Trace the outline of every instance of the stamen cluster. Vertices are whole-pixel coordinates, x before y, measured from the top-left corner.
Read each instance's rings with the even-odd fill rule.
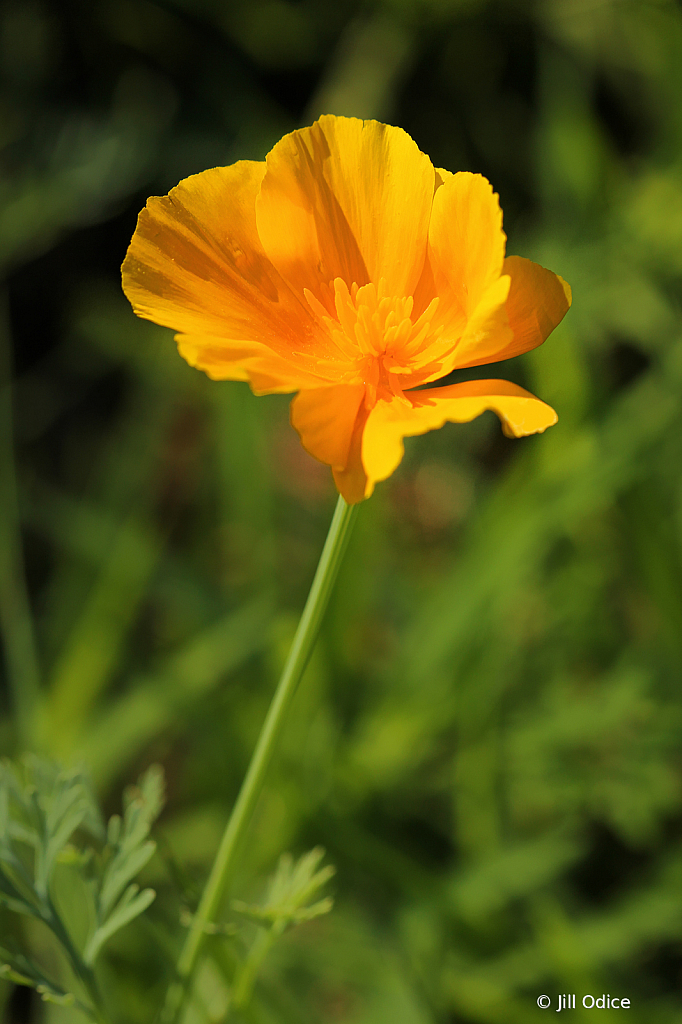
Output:
[[[371,410],[379,398],[401,398],[405,387],[414,385],[415,360],[423,365],[425,351],[432,348],[442,334],[442,326],[431,331],[431,321],[440,300],[436,296],[416,321],[411,320],[414,304],[413,296],[397,297],[388,294],[385,279],[381,278],[377,286],[372,282],[362,286],[354,283],[349,287],[341,277],[333,281],[333,301],[336,317],[330,316],[320,302],[306,289],[306,300],[322,320],[342,360],[351,365],[342,378],[348,383],[363,383],[366,387],[365,406]]]

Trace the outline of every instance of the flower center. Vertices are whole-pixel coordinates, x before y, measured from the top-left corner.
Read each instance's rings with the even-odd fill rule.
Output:
[[[340,277],[334,281],[334,304],[336,318],[329,317],[325,310],[321,310],[335,346],[345,361],[352,363],[352,369],[345,375],[348,380],[360,381],[366,385],[366,405],[372,407],[381,398],[401,397],[405,386],[414,386],[415,380],[407,381],[405,375],[413,376],[417,368],[416,358],[428,342],[434,340],[430,327],[430,321],[439,299],[435,298],[417,321],[412,322],[413,298],[387,295],[383,277],[377,285],[370,283],[360,287],[355,283],[350,288]],[[307,292],[308,301],[312,304],[312,296]]]

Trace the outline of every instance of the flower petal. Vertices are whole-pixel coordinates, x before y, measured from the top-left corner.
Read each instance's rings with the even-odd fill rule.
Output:
[[[290,416],[292,426],[297,430],[304,448],[317,459],[337,470],[343,470],[347,465],[353,430],[365,392],[365,385],[359,384],[301,390],[291,403]]]
[[[507,313],[514,338],[509,346],[496,355],[495,359],[507,359],[532,349],[542,344],[563,318],[570,307],[572,299],[571,288],[560,276],[529,260],[518,256],[510,256],[504,262],[503,273],[511,276],[511,285],[507,303]]]
[[[265,251],[282,275],[301,295],[306,287],[321,301],[329,303],[327,288],[337,276],[349,285],[385,279],[387,295],[411,296],[421,273],[425,255],[435,176],[432,164],[403,130],[376,122],[325,115],[312,126],[286,135],[268,155],[266,172],[256,206],[258,232]]]
[[[497,194],[493,193],[492,186],[482,175],[460,172],[446,177],[435,192],[429,230],[429,258],[437,292],[440,297],[440,314],[448,310],[451,317],[462,321],[472,315],[490,286],[501,276],[507,238],[502,229],[502,215]]]
[[[503,358],[497,354],[512,344],[514,336],[509,323],[507,306],[511,280],[508,275],[502,275],[490,285],[467,321],[461,337],[436,360],[435,368],[422,378],[420,383],[430,383],[448,374],[454,369],[493,361]],[[432,350],[427,346],[421,355],[422,360],[428,360],[433,358]],[[441,349],[444,343],[440,342]]]
[[[455,363],[457,367],[469,367],[496,361],[505,360],[528,351],[542,344],[562,319],[571,306],[571,290],[569,285],[558,275],[527,259],[516,256],[506,257],[503,266],[504,275],[512,278],[506,305],[506,313],[512,337],[503,344],[504,339],[501,334],[493,339],[498,345],[484,344],[480,347],[466,347],[462,341],[458,347]]]
[[[122,268],[124,290],[137,315],[177,330],[181,355],[216,378],[248,379],[251,360],[267,361],[270,356],[279,355],[280,389],[294,390],[304,381],[315,382],[312,354],[320,343],[315,319],[308,306],[291,292],[263,251],[255,226],[255,199],[265,171],[265,163],[242,161],[228,167],[211,169],[185,179],[165,197],[152,197],[142,212]]]
[[[403,437],[417,435],[440,427],[446,422],[468,422],[489,409],[495,412],[502,422],[502,429],[507,436],[519,437],[543,431],[558,420],[553,409],[519,386],[503,380],[481,380],[407,393],[404,397],[390,402],[380,401],[371,412],[364,429],[362,443],[362,463],[368,479],[368,496],[375,482],[385,479],[395,470],[404,455]]]
[[[366,405],[362,402],[352,432],[347,464],[344,469],[333,469],[333,475],[337,489],[347,503],[352,504],[358,503],[371,495],[374,485],[368,479],[363,465],[361,456],[363,432],[368,418],[368,411]]]
[[[189,364],[201,370],[214,380],[247,380],[253,392],[258,395],[273,393],[288,393],[303,388],[317,387],[325,381],[321,375],[293,360],[279,355],[264,345],[243,345],[228,342],[223,339],[206,336],[175,335],[179,353]]]
[[[457,348],[455,366],[463,368],[509,359],[526,352],[542,344],[562,319],[570,307],[572,298],[570,286],[558,275],[527,259],[517,256],[506,257],[503,266],[504,275],[500,280],[510,277],[511,283],[506,303],[506,316],[511,335],[490,332],[485,341],[478,345],[465,342],[464,337]]]

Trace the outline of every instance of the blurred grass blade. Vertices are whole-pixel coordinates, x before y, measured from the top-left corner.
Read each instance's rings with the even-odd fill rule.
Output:
[[[273,495],[267,455],[267,438],[264,425],[265,410],[257,397],[240,383],[223,382],[210,392],[210,406],[213,416],[217,470],[221,509],[223,543],[230,541],[226,546],[225,559],[248,565],[251,573],[267,588],[274,586],[276,554],[273,524]]]
[[[614,404],[606,421],[596,429],[549,436],[541,440],[550,457],[538,465],[535,460],[518,461],[477,517],[468,549],[445,581],[430,594],[404,639],[402,678],[409,690],[440,669],[458,648],[464,654],[468,640],[481,638],[481,623],[505,612],[522,580],[534,573],[557,536],[599,509],[603,509],[645,472],[646,460],[662,434],[674,423],[680,407],[676,390],[682,380],[679,369],[672,365],[669,373],[650,374]]]
[[[109,554],[79,619],[74,626],[54,669],[44,714],[44,743],[56,757],[65,757],[77,742],[93,708],[110,679],[123,645],[145,595],[150,577],[157,564],[161,548],[161,539],[139,521],[135,512],[121,526],[109,550]]]
[[[183,711],[220,683],[226,674],[234,671],[268,643],[268,625],[271,615],[271,602],[266,599],[259,599],[245,607],[224,617],[194,638],[153,675],[131,680],[130,689],[118,698],[93,721],[81,743],[80,752],[88,765],[96,785],[102,789],[152,739],[171,727],[181,728]]]
[[[303,119],[304,125],[326,113],[370,119],[388,120],[396,89],[408,70],[413,54],[413,40],[398,18],[392,19],[383,14],[352,20],[342,35],[336,51],[325,72],[320,85],[308,104]]]
[[[7,672],[19,733],[19,742],[26,744],[33,729],[33,718],[39,687],[39,666],[30,607],[24,571],[14,451],[11,379],[12,372],[11,341],[7,295],[3,289],[0,293],[0,622]]]

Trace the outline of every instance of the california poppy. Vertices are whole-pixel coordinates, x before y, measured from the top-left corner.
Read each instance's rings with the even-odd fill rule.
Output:
[[[482,175],[436,169],[404,130],[374,122],[329,115],[282,138],[263,162],[245,161],[201,172],[182,181],[167,197],[150,199],[142,212],[123,266],[123,287],[137,315],[175,329],[180,355],[214,379],[248,380],[255,393],[298,392],[291,405],[291,420],[306,450],[332,468],[338,489],[349,504],[362,500],[398,466],[403,454],[403,437],[423,433],[449,422],[465,422],[492,408],[507,435],[516,437],[542,431],[558,419],[553,409],[523,389],[504,380],[481,380],[422,389],[455,370],[509,358],[542,344],[570,307],[570,288],[559,276],[524,258],[504,256],[506,239],[497,195]]]

